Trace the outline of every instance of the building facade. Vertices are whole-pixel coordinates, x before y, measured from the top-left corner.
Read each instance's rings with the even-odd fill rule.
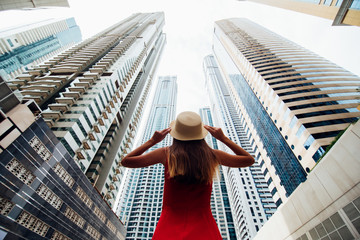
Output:
[[[14,78],[31,67],[41,63],[52,56],[56,55],[82,40],[80,29],[76,23],[74,18],[69,18],[67,19],[50,19],[34,23],[4,29],[0,31],[0,76],[8,82],[10,87],[16,90],[17,83]]]
[[[282,8],[299,12],[316,16],[328,19],[333,20],[333,26],[344,25],[349,25],[360,26],[360,0],[315,0],[311,1],[295,0],[279,0],[275,1],[269,0],[249,0],[251,1],[268,5]]]
[[[358,108],[360,78],[349,72],[284,38],[246,19],[228,19],[215,22],[214,39],[214,54],[226,83],[229,87],[229,94],[232,98],[237,112],[243,116],[260,154],[264,161],[260,166],[275,201],[284,201],[306,177],[336,136],[352,122],[356,121],[360,115]]]
[[[122,157],[130,150],[152,81],[165,41],[165,34],[161,31],[164,24],[164,13],[138,13],[131,16],[88,39],[39,65],[18,76],[18,88],[24,100],[32,99],[43,109],[42,116],[51,129],[90,180],[108,202],[113,207],[123,173],[120,163]]]
[[[360,159],[358,155],[360,143],[360,121],[350,125],[323,158],[316,168],[310,173],[306,182],[299,186],[284,204],[263,227],[254,240],[270,239],[268,240],[289,239],[304,240],[327,239],[360,239],[360,191],[359,187],[360,179]]]
[[[214,174],[213,183],[211,197],[211,210],[214,218],[217,224],[223,240],[237,240],[236,233],[229,198],[222,167],[220,166],[218,171]],[[209,107],[204,107],[199,110],[200,115],[203,123],[210,126],[214,126],[211,111]],[[218,147],[217,140],[208,134],[205,139],[209,146],[214,149],[219,149]]]
[[[236,234],[236,239],[252,239],[263,225],[272,215],[276,210],[277,207],[270,192],[262,170],[264,160],[259,152],[258,148],[249,129],[243,115],[238,112],[219,68],[215,60],[214,56],[210,55],[204,58],[204,71],[206,78],[206,86],[211,102],[211,110],[213,113],[215,125],[222,128],[225,134],[233,141],[254,156],[256,160],[252,166],[247,168],[230,168],[221,166],[228,192],[230,205],[234,221],[233,220]],[[233,153],[225,145],[219,144],[219,149]],[[281,204],[280,200],[277,205]]]
[[[20,239],[94,239],[98,240],[111,239],[124,240],[126,234],[124,226],[101,196],[91,184],[76,163],[40,116],[41,110],[33,100],[21,103],[0,76],[0,166],[0,231],[1,239],[9,240]]]
[[[69,5],[68,0],[19,0],[15,0],[17,1],[11,0],[2,0],[0,4],[0,11],[5,10],[15,9],[32,8],[51,7],[69,7]]]
[[[127,228],[127,235],[126,239],[131,240],[139,239],[140,240],[151,239],[157,223],[160,217],[162,208],[163,189],[164,183],[164,167],[161,163],[144,168],[132,169],[127,169],[126,178],[124,183],[124,187],[119,199],[119,204],[116,212],[119,217],[124,223]],[[152,136],[154,132],[169,127],[170,122],[175,119],[177,91],[177,76],[160,76],[158,82],[154,98],[152,103],[148,120],[142,138],[142,143],[148,141]],[[149,151],[159,148],[171,145],[172,138],[169,134],[163,141],[150,148]]]

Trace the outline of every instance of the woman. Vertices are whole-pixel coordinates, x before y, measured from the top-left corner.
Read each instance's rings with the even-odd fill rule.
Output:
[[[153,236],[153,240],[202,240],[215,240],[222,239],[219,231],[210,209],[210,199],[212,187],[212,178],[219,164],[231,167],[245,167],[250,166],[255,162],[251,155],[224,135],[221,129],[205,125],[204,126],[199,115],[193,112],[184,112],[179,114],[176,120],[171,123],[169,128],[155,132],[151,139],[128,154],[122,161],[123,166],[131,168],[137,168],[144,167],[159,163],[165,165],[165,178],[162,213]],[[236,154],[234,155],[218,150],[211,149],[206,143],[204,139],[208,132],[214,137],[230,148]],[[145,154],[142,154],[150,148],[164,139],[169,132],[173,139],[173,144],[169,147],[160,148]]]

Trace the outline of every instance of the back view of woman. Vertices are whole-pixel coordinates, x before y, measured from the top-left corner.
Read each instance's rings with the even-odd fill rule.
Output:
[[[231,167],[246,167],[253,164],[254,160],[249,153],[248,153],[225,136],[220,128],[210,127],[202,124],[200,116],[193,112],[184,112],[179,114],[176,120],[171,123],[169,128],[155,132],[151,139],[128,154],[122,161],[122,166],[133,168],[144,167],[159,163],[165,165],[165,178],[162,213],[153,236],[153,240],[202,240],[222,239],[219,231],[210,209],[210,201],[212,186],[212,179],[215,172],[220,164]],[[207,144],[204,139],[208,132],[214,137],[229,147],[236,154],[234,155],[218,150],[211,149]],[[142,154],[151,147],[164,139],[169,132],[173,139],[173,143],[170,147],[160,148],[145,154]]]

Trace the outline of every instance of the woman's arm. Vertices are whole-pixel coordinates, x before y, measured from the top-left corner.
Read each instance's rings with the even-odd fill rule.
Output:
[[[238,145],[225,136],[221,128],[212,127],[205,124],[204,128],[214,137],[218,140],[220,141],[230,148],[236,155],[229,154],[223,151],[219,150],[214,150],[214,151],[216,155],[219,160],[220,164],[230,167],[247,167],[252,165],[255,161],[253,157],[246,151]]]
[[[121,162],[122,166],[128,167],[131,168],[137,168],[146,167],[154,164],[161,163],[165,163],[166,157],[165,149],[164,148],[160,148],[150,152],[143,155],[143,153],[153,146],[162,141],[170,131],[172,129],[168,128],[161,131],[156,131],[152,137],[152,138],[140,146],[129,153]]]

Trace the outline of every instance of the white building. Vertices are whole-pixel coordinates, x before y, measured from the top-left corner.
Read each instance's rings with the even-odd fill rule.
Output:
[[[164,13],[138,13],[131,16],[73,47],[54,57],[42,64],[17,77],[19,84],[19,89],[25,99],[34,99],[42,109],[42,116],[56,136],[60,140],[67,150],[90,180],[108,202],[111,207],[114,203],[123,173],[120,163],[121,157],[130,150],[150,88],[165,41],[165,36],[162,30],[164,23]]]
[[[223,173],[225,178],[226,186],[228,190],[229,200],[233,216],[237,239],[252,239],[260,228],[275,211],[276,207],[273,200],[261,169],[262,157],[258,154],[257,147],[254,142],[242,115],[239,115],[237,111],[214,57],[210,55],[204,59],[204,70],[206,77],[206,85],[211,101],[211,110],[213,114],[214,125],[222,128],[225,134],[233,141],[239,145],[255,157],[256,161],[253,166],[246,168],[230,168],[222,166]],[[225,146],[219,143],[219,149],[233,153]]]

